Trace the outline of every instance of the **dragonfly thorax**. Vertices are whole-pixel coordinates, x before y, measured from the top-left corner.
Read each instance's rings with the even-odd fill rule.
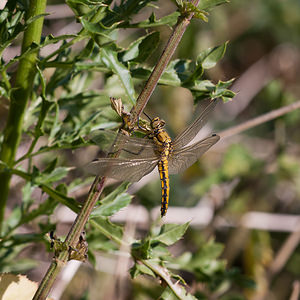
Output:
[[[152,119],[151,122],[151,128],[154,129],[159,129],[164,127],[165,125],[165,121],[159,118],[160,117],[156,117]]]

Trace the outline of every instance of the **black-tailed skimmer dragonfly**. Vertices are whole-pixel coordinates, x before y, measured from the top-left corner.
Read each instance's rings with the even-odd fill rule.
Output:
[[[199,157],[203,154],[221,138],[214,134],[194,144],[187,146],[194,138],[207,121],[210,113],[214,108],[216,104],[216,100],[205,100],[201,106],[204,107],[199,117],[179,135],[173,141],[163,128],[166,122],[157,117],[151,119],[151,131],[147,138],[130,137],[122,134],[107,130],[101,130],[95,131],[91,138],[103,151],[120,154],[117,158],[109,157],[97,159],[88,164],[87,169],[90,173],[97,175],[113,178],[124,181],[134,182],[138,181],[144,176],[149,173],[157,166],[159,171],[162,189],[161,216],[165,215],[167,211],[169,202],[169,174],[175,174],[183,171],[199,159]]]

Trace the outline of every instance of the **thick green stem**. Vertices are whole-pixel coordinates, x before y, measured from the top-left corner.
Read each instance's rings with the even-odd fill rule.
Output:
[[[22,130],[24,115],[33,85],[33,81],[36,70],[35,66],[37,55],[37,51],[24,56],[20,61],[15,80],[14,88],[11,94],[10,104],[7,122],[4,132],[4,138],[1,149],[0,156],[0,160],[4,162],[7,166],[12,166],[14,163],[16,152],[20,142]],[[34,43],[39,44],[40,42],[43,23],[43,17],[40,17],[29,25],[24,34],[22,48],[22,54]],[[2,168],[0,171],[0,233],[1,231],[9,188],[11,175]],[[45,13],[46,4],[46,0],[31,0],[29,9],[26,18],[27,20],[32,17]]]

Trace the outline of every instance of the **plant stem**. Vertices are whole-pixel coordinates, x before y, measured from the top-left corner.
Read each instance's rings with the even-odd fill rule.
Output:
[[[69,256],[69,248],[72,247],[74,248],[81,234],[88,219],[97,201],[103,190],[105,182],[105,177],[102,178],[98,176],[95,179],[90,191],[88,198],[77,217],[72,226],[66,238],[65,242],[67,250],[61,251],[58,257],[53,259],[51,264],[37,290],[32,300],[45,300],[56,278],[63,266],[67,263]]]
[[[187,299],[183,296],[182,298],[180,287],[176,286],[177,285],[173,283],[167,270],[162,267],[150,262],[149,260],[140,260],[141,264],[142,263],[150,269],[155,274],[165,282],[169,287],[177,298],[182,300]]]
[[[36,72],[35,66],[37,55],[37,50],[23,57],[20,61],[17,72],[14,87],[11,93],[10,105],[7,122],[4,131],[4,137],[0,154],[0,160],[4,162],[9,167],[13,165],[14,163],[16,152],[20,142],[22,131],[23,121],[25,112],[32,88],[34,76]],[[22,54],[34,43],[39,44],[40,42],[44,18],[40,17],[30,24],[24,33],[22,48]],[[9,189],[11,174],[3,168],[0,168],[0,234],[4,218],[4,215]],[[45,13],[46,4],[46,0],[31,0],[28,12],[27,11],[26,19]]]
[[[254,118],[243,123],[224,130],[218,133],[222,139],[223,138],[229,137],[235,135],[259,125],[267,122],[288,113],[300,108],[300,101],[297,101],[289,105],[271,111],[258,117]]]
[[[177,23],[158,61],[145,85],[137,100],[136,106],[131,110],[131,124],[135,124],[144,109],[156,86],[163,72],[167,66],[177,47],[182,37],[194,14],[192,12],[184,16],[180,16]],[[195,6],[199,5],[200,0],[192,0],[191,3]]]
[[[132,122],[135,124],[139,116],[146,105],[161,75],[165,69],[177,47],[194,13],[191,13],[183,18],[180,18],[163,52],[144,88],[139,96],[137,100],[137,104],[131,111],[133,117]],[[78,240],[82,232],[92,210],[102,192],[106,178],[105,177],[101,178],[97,176],[90,190],[88,198],[72,226],[65,241],[67,248],[74,246]],[[33,300],[42,300],[46,298],[54,282],[55,278],[59,273],[62,267],[68,261],[68,250],[61,252],[58,257],[53,260],[36,293]],[[199,0],[192,0],[191,2],[195,5],[199,4]],[[52,55],[52,54],[45,59],[48,60]],[[73,44],[74,40],[71,41]]]

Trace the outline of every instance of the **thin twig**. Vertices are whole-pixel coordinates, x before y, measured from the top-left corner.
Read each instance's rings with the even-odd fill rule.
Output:
[[[146,266],[155,274],[164,281],[176,296],[178,299],[182,299],[182,300],[186,299],[182,294],[182,289],[178,285],[176,282],[175,284],[172,282],[170,274],[169,275],[168,270],[151,262],[150,260],[140,260],[140,262],[144,264]]]
[[[300,240],[300,218],[299,216],[299,221],[297,225],[296,227],[295,225],[295,232],[291,233],[282,246],[275,257],[269,269],[269,280],[271,280],[274,276],[280,272],[295,249],[298,245]]]
[[[299,299],[300,291],[300,281],[298,280],[294,282],[293,285],[293,290],[291,296],[289,300],[297,300]]]
[[[217,134],[222,138],[230,137],[231,136],[235,135],[252,128],[274,119],[300,108],[300,101],[297,101],[291,104],[272,111],[263,115],[260,116],[247,121],[241,124],[222,131]]]
[[[98,175],[95,179],[90,191],[88,198],[77,217],[73,224],[65,241],[67,251],[61,251],[58,257],[53,259],[51,264],[37,290],[34,296],[33,300],[42,300],[46,298],[56,278],[60,271],[67,262],[68,260],[69,252],[68,250],[70,246],[74,248],[79,238],[80,234],[81,234],[88,219],[97,201],[103,190],[105,181],[105,177],[101,178]]]
[[[300,240],[300,218],[299,216],[299,220],[295,228],[295,232],[291,233],[282,246],[276,255],[270,266],[267,271],[266,283],[266,287],[264,291],[257,299],[258,300],[262,300],[266,299],[267,292],[269,291],[269,286],[270,286],[273,279],[282,269],[285,265],[293,252],[298,245]],[[290,299],[298,299],[293,296],[297,291],[297,286],[295,292],[294,290]]]

